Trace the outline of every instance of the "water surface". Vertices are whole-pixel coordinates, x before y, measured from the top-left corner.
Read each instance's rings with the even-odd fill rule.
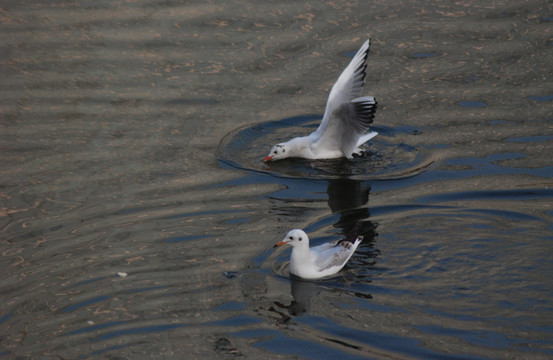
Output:
[[[0,162],[0,264],[1,268],[0,349],[1,358],[300,358],[304,359],[373,358],[547,359],[553,357],[553,244],[553,117],[553,49],[552,6],[549,1],[376,2],[168,2],[55,1],[4,1],[0,7]],[[312,132],[322,114],[329,88],[367,37],[372,39],[365,93],[376,97],[379,105],[373,126],[381,134],[367,145],[365,156],[351,160],[315,161],[292,160],[268,165],[261,161],[275,142]],[[366,238],[346,268],[331,279],[308,282],[288,277],[289,248],[271,248],[292,228],[305,228],[314,245],[358,232]]]

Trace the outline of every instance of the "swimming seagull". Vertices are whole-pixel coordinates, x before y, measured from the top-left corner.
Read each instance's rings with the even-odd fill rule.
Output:
[[[322,121],[316,131],[304,137],[297,137],[289,141],[275,145],[265,158],[266,162],[292,157],[312,159],[327,159],[344,157],[351,158],[353,153],[360,153],[360,146],[378,134],[374,131],[368,132],[369,126],[373,121],[377,105],[375,99],[371,96],[360,97],[366,73],[366,62],[369,51],[370,38],[361,47],[331,89]]]
[[[306,233],[299,229],[294,229],[289,232],[283,240],[277,243],[274,247],[278,247],[287,244],[293,247],[290,259],[290,273],[296,276],[306,279],[315,279],[324,277],[335,274],[342,269],[353,254],[361,241],[364,239],[359,235],[353,243],[349,241],[345,240],[334,241],[310,248],[309,245],[309,239]]]

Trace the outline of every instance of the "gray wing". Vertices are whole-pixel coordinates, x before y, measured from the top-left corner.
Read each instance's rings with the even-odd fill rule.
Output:
[[[376,102],[373,97],[360,97],[339,105],[332,113],[329,119],[327,126],[316,141],[315,146],[329,147],[333,149],[340,149],[346,157],[350,157],[356,148],[359,137],[365,134],[368,130],[370,125],[373,121],[377,106]]]
[[[324,243],[320,245],[312,247],[311,250],[315,252],[322,252],[333,248],[340,242],[344,240],[335,240],[330,242]]]
[[[318,269],[318,271],[323,271],[330,268],[338,266],[338,267],[342,268],[352,255],[355,249],[352,243],[344,241],[338,244],[338,245],[320,252],[314,262]]]
[[[370,44],[370,38],[361,47],[333,86],[329,95],[324,115],[321,123],[318,128],[313,134],[315,137],[319,137],[324,131],[333,113],[341,104],[346,103],[360,96],[363,88],[365,75],[366,75],[366,61],[368,56]]]

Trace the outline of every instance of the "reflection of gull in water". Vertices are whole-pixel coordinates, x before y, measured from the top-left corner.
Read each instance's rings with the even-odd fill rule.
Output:
[[[327,189],[328,199],[328,204],[333,214],[334,213],[338,213],[349,210],[359,208],[368,202],[370,188],[368,185],[364,187],[360,181],[352,180],[347,178],[338,179],[329,181]]]
[[[370,186],[359,181],[344,178],[329,181],[327,189],[329,207],[334,214],[340,214],[340,219],[332,226],[342,229],[342,233],[347,237],[353,237],[361,234],[369,242],[371,242],[375,235],[375,224],[367,220],[370,215],[366,205],[369,199]],[[367,241],[363,243],[366,246]]]
[[[295,138],[287,142],[275,145],[265,159],[266,162],[292,157],[312,159],[328,159],[344,157],[351,158],[353,153],[360,153],[359,146],[376,136],[376,132],[367,133],[369,126],[373,121],[376,108],[376,101],[372,96],[360,97],[363,88],[366,71],[366,62],[369,50],[370,40],[367,40],[361,47],[331,89],[321,124],[316,131],[306,136]]]
[[[311,307],[311,300],[315,293],[319,288],[317,284],[312,282],[306,281],[296,278],[292,278],[291,285],[291,291],[293,300],[288,309],[290,315],[295,316],[300,316],[309,312]]]
[[[372,299],[371,294],[351,290],[346,286],[345,288],[335,283],[305,280],[292,276],[291,279],[291,294],[293,299],[289,306],[276,302],[274,303],[280,308],[284,308],[288,310],[289,315],[294,316],[301,316],[307,314],[311,311],[311,301],[314,296],[319,295],[320,292],[328,291],[344,293],[356,298],[367,299]],[[279,313],[285,321],[291,320],[286,315]]]
[[[293,247],[290,259],[290,274],[306,279],[315,279],[333,275],[342,269],[353,254],[363,239],[362,236],[357,237],[353,243],[347,239],[327,243],[310,248],[308,235],[303,231],[298,229],[294,229],[289,232],[283,240],[275,245],[276,247],[288,244]]]
[[[278,302],[273,303],[279,308],[287,309],[289,315],[293,316],[301,316],[309,313],[311,308],[311,299],[323,289],[320,285],[320,283],[308,281],[295,277],[291,277],[291,292],[293,299],[289,306]],[[278,310],[273,308],[272,311],[280,315],[280,322],[284,323],[290,321],[291,317]]]

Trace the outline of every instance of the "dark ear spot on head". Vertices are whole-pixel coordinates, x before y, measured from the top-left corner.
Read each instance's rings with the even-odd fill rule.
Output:
[[[302,241],[302,237],[299,237],[299,241]]]
[[[287,150],[283,149],[283,153],[285,153],[285,151]]]

